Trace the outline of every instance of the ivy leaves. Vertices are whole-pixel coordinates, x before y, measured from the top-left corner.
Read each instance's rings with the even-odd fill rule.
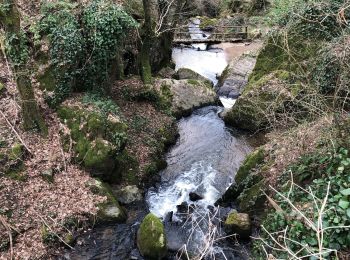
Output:
[[[316,223],[319,217],[318,212],[321,202],[327,195],[327,191],[329,191],[326,207],[322,216],[322,224],[324,235],[323,247],[338,250],[347,247],[350,243],[350,173],[350,157],[347,149],[342,148],[335,154],[329,154],[321,156],[316,154],[307,156],[299,161],[298,165],[292,167],[293,175],[297,180],[299,175],[303,181],[308,178],[309,185],[303,189],[293,189],[293,191],[283,192],[284,196],[288,196],[296,207],[302,210],[306,217]],[[287,219],[284,215],[276,213],[270,213],[266,219],[264,225],[270,233],[281,231],[287,227],[288,231],[288,237],[293,240],[300,241],[301,245],[310,248],[315,247],[316,252],[318,244],[316,238],[316,234],[303,220],[288,203],[282,202],[280,205],[283,210],[289,217]],[[296,251],[303,250],[298,244],[290,243],[291,248]],[[305,189],[311,191],[314,197],[309,193],[305,193]],[[274,252],[283,258],[283,253]],[[282,199],[278,195],[276,200]],[[313,172],[313,174],[308,173]]]
[[[55,69],[56,87],[54,96],[48,100],[52,106],[56,106],[66,98],[72,90],[93,90],[96,92],[108,92],[108,81],[113,61],[122,45],[122,40],[128,33],[129,29],[136,27],[137,23],[119,6],[108,0],[94,0],[84,8],[78,9],[76,4],[72,4],[62,0],[55,3],[47,3],[42,9],[44,17],[40,22],[40,35],[48,35],[50,42],[50,61]]]

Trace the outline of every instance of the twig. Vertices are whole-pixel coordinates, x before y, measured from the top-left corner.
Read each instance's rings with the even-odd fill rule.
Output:
[[[64,244],[71,249],[73,249],[73,247],[72,247],[68,244],[55,232],[53,230],[42,217],[43,216],[41,216],[38,214],[37,213],[38,216],[42,221],[45,225],[50,231],[51,232]]]
[[[6,117],[2,111],[0,111],[0,113],[4,119],[5,119],[7,123],[15,134],[26,149],[30,154],[32,154],[31,150],[30,150],[21,137],[9,121]]]

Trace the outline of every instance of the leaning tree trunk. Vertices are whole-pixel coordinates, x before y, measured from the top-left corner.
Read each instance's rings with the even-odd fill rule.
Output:
[[[46,134],[47,129],[44,120],[39,111],[36,101],[33,88],[31,82],[28,62],[29,64],[29,50],[26,41],[27,41],[25,33],[21,30],[20,23],[20,14],[15,1],[13,0],[0,0],[0,21],[5,31],[7,44],[5,44],[5,50],[9,59],[13,72],[15,78],[21,101],[21,108],[23,120],[23,126],[25,130],[31,130],[36,129]]]
[[[151,0],[143,0],[144,15],[145,19],[144,26],[144,33],[140,56],[141,73],[142,81],[146,84],[151,84],[152,82],[152,73],[150,57],[151,47],[153,35],[152,20],[151,14],[152,2]]]

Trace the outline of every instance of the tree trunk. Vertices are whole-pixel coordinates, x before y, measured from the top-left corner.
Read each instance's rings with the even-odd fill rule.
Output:
[[[45,134],[48,132],[43,118],[40,113],[36,102],[33,88],[31,83],[30,74],[26,73],[29,71],[28,61],[15,62],[14,59],[18,59],[23,51],[24,51],[20,45],[23,34],[21,31],[20,22],[20,13],[14,0],[0,0],[0,5],[6,5],[5,11],[0,11],[0,21],[5,30],[7,37],[11,37],[17,39],[10,42],[14,45],[9,46],[12,50],[11,55],[8,55],[9,59],[15,78],[21,101],[21,106],[23,121],[23,126],[25,130],[31,130],[36,129]]]
[[[144,35],[142,44],[140,57],[141,73],[142,81],[146,84],[151,84],[152,82],[152,74],[150,58],[151,44],[153,36],[152,20],[151,13],[151,4],[152,4],[151,0],[143,0],[144,15],[145,19],[144,26]]]

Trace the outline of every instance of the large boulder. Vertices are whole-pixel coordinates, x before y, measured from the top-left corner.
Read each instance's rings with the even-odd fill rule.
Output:
[[[223,74],[220,80],[217,88],[217,92],[219,96],[225,96],[231,98],[238,98],[242,91],[245,86],[247,85],[249,76],[252,72],[254,68],[256,62],[256,58],[248,55],[244,55],[239,58],[234,60],[228,65]]]
[[[249,215],[244,213],[239,213],[234,211],[228,215],[226,220],[224,223],[224,228],[226,232],[230,235],[235,234],[239,235],[241,238],[248,239],[251,234],[251,221]]]
[[[264,149],[260,148],[248,155],[238,170],[235,176],[235,182],[229,187],[221,198],[216,202],[221,205],[227,205],[233,203],[247,187],[249,187],[262,180],[262,176],[253,174],[252,170],[264,161],[265,155]]]
[[[158,92],[161,98],[162,102],[168,104],[173,114],[178,118],[190,114],[194,109],[199,108],[206,105],[215,104],[217,98],[215,92],[209,83],[198,80],[190,79],[183,80],[163,79],[158,79],[155,83],[155,88]]]
[[[174,76],[175,79],[181,80],[188,79],[197,80],[205,82],[210,85],[211,84],[212,84],[209,79],[208,79],[196,72],[190,69],[186,68],[179,68]]]
[[[119,205],[117,198],[113,194],[110,186],[98,179],[94,179],[86,184],[93,193],[106,197],[106,200],[98,205],[97,222],[102,223],[106,223],[110,222],[119,223],[125,222],[127,217],[126,211]]]
[[[155,260],[162,259],[167,256],[167,245],[165,232],[163,224],[161,220],[154,215],[155,214],[150,213],[143,220],[137,233],[137,245],[141,254],[146,258]]]
[[[231,110],[224,115],[224,120],[228,125],[251,131],[259,131],[270,127],[274,124],[278,124],[284,121],[279,121],[279,117],[285,115],[286,107],[293,103],[300,91],[301,87],[299,84],[289,84],[290,74],[286,71],[276,71],[257,81],[250,83],[244,90]]]
[[[126,142],[126,131],[127,127],[117,115],[105,115],[102,111],[89,109],[85,108],[81,103],[76,105],[62,105],[57,112],[62,122],[66,125],[69,130],[62,132],[62,139],[64,148],[69,150],[72,145],[75,156],[75,160],[89,170],[92,175],[107,181],[119,181],[120,175],[118,157],[122,155]]]
[[[119,201],[123,204],[129,204],[134,202],[141,201],[143,197],[142,192],[136,185],[128,185],[117,190],[115,193],[117,196]]]

